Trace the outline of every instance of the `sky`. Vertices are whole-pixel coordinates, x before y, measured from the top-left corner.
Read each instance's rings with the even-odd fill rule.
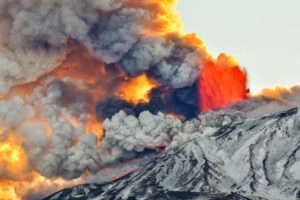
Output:
[[[249,78],[249,86],[252,93],[257,93],[265,88],[273,88],[277,86],[289,87],[300,84],[300,0],[191,0],[180,0],[177,9],[182,19],[185,31],[189,33],[196,32],[205,43],[208,50],[212,55],[216,56],[220,53],[224,52],[235,57],[239,62],[243,68],[246,68]]]

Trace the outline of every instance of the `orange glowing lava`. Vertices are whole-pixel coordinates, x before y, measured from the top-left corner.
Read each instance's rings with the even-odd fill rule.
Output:
[[[28,194],[32,193],[39,194],[41,191],[49,193],[54,192],[59,188],[62,189],[64,187],[82,183],[82,179],[78,179],[70,181],[64,180],[61,178],[50,179],[43,177],[32,169],[28,161],[26,153],[19,143],[21,142],[21,139],[16,137],[11,136],[4,142],[0,142],[0,200],[26,200]],[[1,131],[0,134],[1,137]]]
[[[241,70],[238,65],[236,61],[231,57],[226,56],[225,54],[221,54],[217,60],[212,60],[207,62],[203,70],[199,79],[199,85],[200,105],[202,111],[209,111],[216,108],[224,107],[230,104],[246,99],[249,92],[247,88],[247,77],[245,71]]]
[[[11,137],[4,142],[0,142],[0,165],[1,169],[0,176],[0,181],[9,176],[9,178],[16,179],[23,178],[28,169],[28,165],[27,158],[25,151],[17,144],[17,138],[13,138]]]
[[[0,180],[0,200],[27,200],[30,193],[39,194],[42,196],[40,197],[44,196],[44,192],[51,193],[64,188],[80,184],[84,181],[80,178],[81,179],[71,180],[64,180],[61,178],[49,179],[41,176],[40,174],[33,172],[30,179],[24,180]],[[40,192],[42,191],[43,193]]]
[[[123,99],[134,104],[142,103],[146,103],[150,101],[148,95],[151,90],[152,89],[158,85],[153,81],[148,78],[145,74],[144,74],[137,77],[130,79],[126,82],[120,85],[120,86],[117,92],[117,95]]]
[[[14,184],[15,181],[19,181],[20,180],[25,179],[29,176],[28,171],[28,167],[27,158],[25,153],[23,149],[18,145],[16,143],[15,139],[11,138],[4,142],[0,142],[0,169],[1,167],[0,176],[0,199],[15,200],[19,199],[18,195],[15,190],[16,188]]]

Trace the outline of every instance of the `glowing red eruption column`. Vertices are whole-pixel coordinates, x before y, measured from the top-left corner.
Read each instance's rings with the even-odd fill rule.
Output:
[[[217,60],[212,60],[207,62],[200,76],[199,81],[199,90],[201,111],[209,111],[218,108],[224,107],[230,104],[235,103],[242,100],[247,98],[249,91],[247,88],[247,77],[246,72],[239,68],[239,67],[232,57],[229,57],[222,53]]]

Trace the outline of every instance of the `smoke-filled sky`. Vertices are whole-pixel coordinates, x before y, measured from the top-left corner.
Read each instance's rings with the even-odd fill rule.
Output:
[[[181,15],[186,32],[197,32],[205,42],[209,52],[216,56],[218,53],[223,52],[233,55],[248,72],[250,81],[250,88],[253,93],[258,92],[264,88],[268,87],[283,86],[287,87],[299,84],[300,62],[300,0],[254,0],[250,1],[242,0],[228,0],[224,1],[216,0],[179,0],[179,4],[177,8]]]

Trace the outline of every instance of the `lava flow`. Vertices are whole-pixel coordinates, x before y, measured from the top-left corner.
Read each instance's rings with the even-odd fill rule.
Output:
[[[240,69],[236,61],[231,57],[226,56],[225,54],[221,54],[217,60],[212,60],[207,62],[199,78],[199,84],[200,106],[202,111],[209,111],[216,108],[221,108],[226,106],[230,104],[236,103],[247,98],[249,91],[247,88],[247,76],[245,72]]]

